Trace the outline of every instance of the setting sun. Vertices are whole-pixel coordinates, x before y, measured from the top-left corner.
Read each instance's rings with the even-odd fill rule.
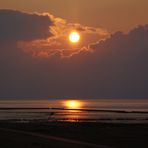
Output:
[[[73,43],[75,43],[79,42],[80,38],[80,34],[77,32],[71,32],[69,36],[69,40]]]
[[[81,107],[81,102],[77,100],[68,100],[67,102],[66,100],[64,104],[66,108],[73,109],[77,109]]]

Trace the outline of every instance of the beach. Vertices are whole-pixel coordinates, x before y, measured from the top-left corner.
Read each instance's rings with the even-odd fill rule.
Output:
[[[57,100],[33,101],[29,100],[21,101],[15,100],[17,101],[1,101],[0,108],[0,148],[58,148],[62,147],[71,148],[90,148],[148,148],[148,101],[143,100],[118,100],[116,99],[108,100],[102,99],[104,100],[80,100],[70,101]],[[67,105],[72,105],[72,109],[68,106],[64,108],[63,103]],[[80,104],[82,108],[77,108]],[[74,105],[78,105],[77,107]]]
[[[33,148],[60,147],[94,147],[101,146],[99,147],[125,148],[148,148],[148,124],[136,124],[102,123],[91,123],[69,122],[62,122],[40,123],[16,123],[0,122],[0,144],[2,148]],[[67,141],[70,140],[70,142]]]

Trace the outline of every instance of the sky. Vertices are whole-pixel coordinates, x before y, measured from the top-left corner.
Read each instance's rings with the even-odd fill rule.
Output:
[[[148,23],[148,1],[146,0],[114,0],[43,0],[11,0],[0,0],[0,7],[1,9],[5,8],[10,9],[15,9],[28,12],[48,12],[58,17],[64,18],[65,19],[69,21],[69,22],[80,23],[84,25],[96,27],[102,27],[112,32],[113,31],[128,31],[137,25],[144,24]]]
[[[78,0],[73,1],[71,0],[21,0],[14,0],[10,1],[4,0],[0,0],[0,81],[0,98],[18,98],[22,99],[27,98],[84,98],[88,99],[107,98],[148,98],[148,57],[148,15],[146,15],[148,10],[148,2],[145,0],[127,0],[123,1],[111,0]],[[73,31],[78,32],[80,36],[80,41],[74,44],[69,41],[69,34]]]

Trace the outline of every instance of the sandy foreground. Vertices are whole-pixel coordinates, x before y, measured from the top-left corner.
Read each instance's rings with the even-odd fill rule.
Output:
[[[94,147],[103,148],[148,148],[148,124],[132,124],[98,123],[78,123],[80,122],[72,123],[61,122],[43,123],[10,123],[0,122],[0,148],[62,148],[60,147],[72,148]]]

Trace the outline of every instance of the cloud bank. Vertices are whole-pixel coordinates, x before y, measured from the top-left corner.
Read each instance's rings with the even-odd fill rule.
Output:
[[[36,13],[32,14],[11,10],[0,10],[0,67],[1,71],[0,76],[0,98],[148,98],[148,57],[147,59],[148,51],[148,25],[136,27],[128,33],[117,32],[109,36],[107,32],[103,29],[90,27],[74,23],[68,23],[64,20],[47,13],[41,14]],[[72,29],[79,31],[82,37],[82,40],[80,44],[74,47],[67,42],[67,35]],[[69,58],[60,58],[62,57],[71,57]]]

